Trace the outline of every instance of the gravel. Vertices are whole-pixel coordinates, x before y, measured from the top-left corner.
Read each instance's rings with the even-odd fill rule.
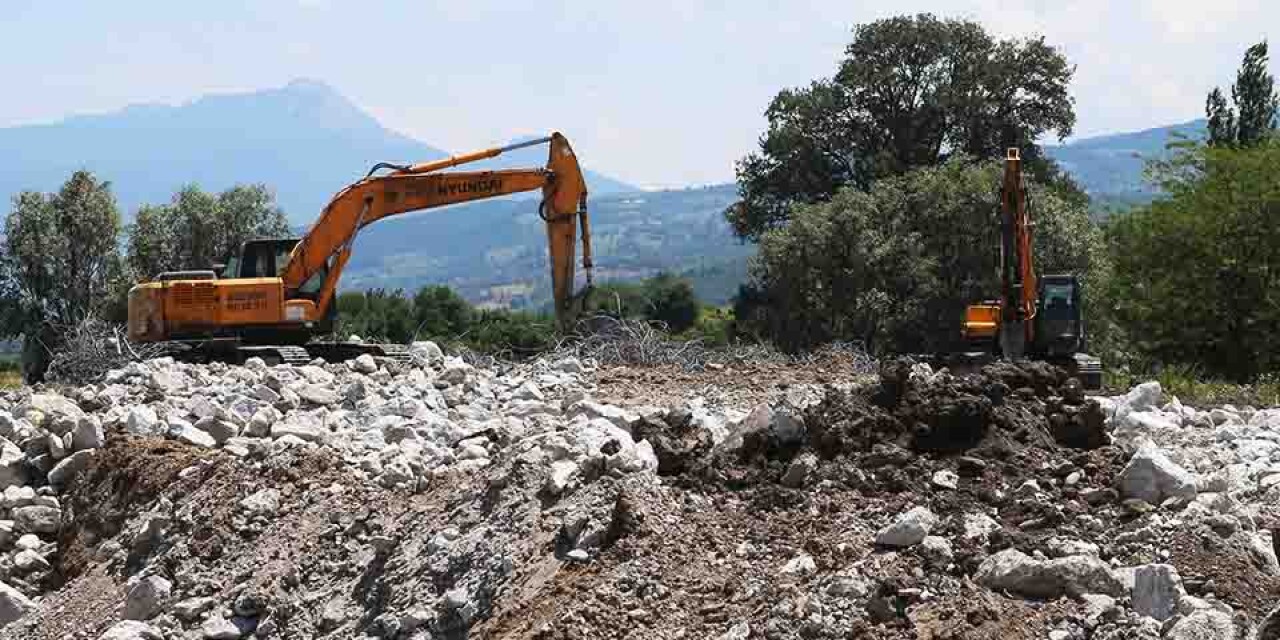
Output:
[[[3,392],[0,408],[0,638],[158,638],[331,637],[388,638],[524,637],[566,640],[607,637],[624,628],[642,637],[769,638],[1228,638],[1255,626],[1280,594],[1280,572],[1269,535],[1280,479],[1280,408],[1185,406],[1150,382],[1116,396],[1082,400],[1067,392],[1064,375],[1048,367],[1001,364],[964,378],[916,364],[883,363],[877,380],[780,390],[744,404],[714,390],[647,405],[598,394],[598,364],[573,358],[475,366],[418,342],[408,362],[366,356],[346,363],[291,366],[188,364],[161,358],[112,370],[92,385]]]

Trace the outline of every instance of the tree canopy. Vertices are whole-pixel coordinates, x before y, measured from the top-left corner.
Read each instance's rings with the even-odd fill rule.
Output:
[[[76,171],[57,193],[22,192],[13,199],[13,207],[5,221],[5,238],[0,254],[0,333],[7,337],[24,336],[24,372],[29,380],[40,379],[47,364],[50,349],[56,348],[63,331],[87,318],[102,315],[108,304],[118,298],[122,265],[116,243],[122,222],[109,183],[99,180],[87,171]]]
[[[1043,178],[1050,164],[1043,160],[1035,141],[1050,132],[1063,139],[1070,134],[1076,120],[1067,87],[1075,71],[1061,52],[1040,38],[999,40],[989,35],[979,23],[922,15],[890,18],[857,26],[834,78],[816,80],[807,87],[783,90],[772,101],[765,114],[769,124],[759,143],[759,151],[742,159],[736,167],[741,200],[725,213],[739,235],[753,240],[790,219],[792,205],[827,201],[844,185],[867,189],[878,179],[939,163],[956,154],[980,158],[1003,157],[1006,147],[1020,147],[1029,167]]]
[[[176,194],[170,204],[157,206],[147,205],[140,208],[130,229],[127,251],[129,266],[135,279],[147,279],[166,271],[193,269],[207,269],[226,258],[246,240],[261,237],[288,237],[289,229],[285,214],[275,203],[273,195],[265,185],[237,185],[218,194],[207,193],[192,184]]]
[[[1231,89],[1233,107],[1229,105],[1221,89],[1216,87],[1209,94],[1206,101],[1206,116],[1208,120],[1208,145],[1213,146],[1251,146],[1261,143],[1274,134],[1280,123],[1280,95],[1276,94],[1274,78],[1268,71],[1268,47],[1265,40],[1248,48]]]
[[[1129,331],[1132,346],[1140,355],[1163,364],[1189,364],[1213,375],[1249,382],[1262,373],[1280,369],[1280,268],[1280,140],[1272,138],[1250,148],[1192,146],[1183,150],[1172,161],[1153,167],[1167,196],[1114,221],[1110,231],[1115,257],[1116,314]]]

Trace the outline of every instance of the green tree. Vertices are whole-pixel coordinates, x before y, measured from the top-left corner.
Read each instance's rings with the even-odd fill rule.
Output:
[[[1216,146],[1234,144],[1237,137],[1237,130],[1234,111],[1228,103],[1220,88],[1215,87],[1209,94],[1206,100],[1207,134],[1207,143]]]
[[[700,306],[690,283],[669,273],[664,272],[643,282],[643,290],[647,303],[645,317],[665,324],[671,333],[681,333],[692,327],[697,322]]]
[[[87,318],[100,316],[119,289],[122,271],[117,242],[121,227],[120,216],[108,183],[97,179],[88,171],[78,171],[54,194],[23,192],[13,199],[13,208],[6,218],[4,243],[0,258],[0,326],[4,337],[24,336],[24,375],[31,381],[42,379],[53,350],[57,347],[65,330]]]
[[[1207,146],[1184,147],[1172,160],[1151,167],[1166,196],[1114,222],[1109,232],[1115,258],[1115,311],[1137,354],[1157,363],[1194,365],[1209,374],[1246,382],[1263,373],[1280,370],[1280,235],[1280,141],[1273,137],[1251,147]]]
[[[751,286],[740,295],[737,306],[739,331],[772,339],[786,350],[800,349],[835,340],[862,342],[874,351],[925,352],[950,348],[958,335],[965,305],[998,295],[998,205],[999,163],[953,158],[938,166],[918,169],[898,177],[881,179],[868,191],[841,189],[829,203],[796,206],[789,225],[763,233],[751,270]],[[1081,274],[1088,292],[1106,262],[1100,235],[1089,219],[1086,208],[1033,181],[1028,185],[1031,201],[1038,272]]]
[[[369,340],[397,343],[408,343],[414,336],[414,319],[413,302],[400,290],[389,291],[382,289],[374,289],[364,292],[348,292],[340,294],[337,301],[339,317],[337,328],[338,336],[344,339],[353,334]]]
[[[1206,103],[1206,115],[1208,119],[1208,145],[1213,146],[1252,146],[1263,142],[1277,130],[1280,107],[1280,95],[1276,94],[1274,78],[1268,71],[1268,47],[1265,40],[1248,48],[1231,90],[1234,107],[1228,106],[1221,89],[1215,87],[1209,94]]]
[[[834,78],[814,81],[808,87],[782,90],[767,108],[768,128],[759,141],[759,150],[738,162],[737,173],[741,200],[725,213],[739,235],[753,240],[790,219],[793,204],[828,201],[843,185],[866,189],[876,180],[940,162],[957,153],[980,158],[1003,157],[1006,147],[1020,147],[1029,167],[1045,179],[1051,163],[1043,159],[1035,141],[1051,131],[1061,139],[1070,134],[1076,120],[1067,87],[1075,70],[1061,53],[1042,39],[996,40],[977,23],[923,15],[896,17],[857,26]]]
[[[473,321],[474,312],[470,304],[450,287],[441,285],[422,287],[413,298],[413,305],[414,336],[421,339],[442,340],[453,340],[464,334],[470,327]]]
[[[238,185],[215,195],[191,185],[184,188],[165,206],[141,206],[130,229],[127,252],[129,267],[137,279],[149,278],[166,271],[209,268],[227,258],[246,240],[260,237],[277,238],[289,235],[289,227],[283,211],[275,204],[273,194],[263,185]]]

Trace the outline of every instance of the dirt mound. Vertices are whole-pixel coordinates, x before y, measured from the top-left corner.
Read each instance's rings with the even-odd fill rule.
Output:
[[[653,443],[661,475],[682,475],[685,487],[709,482],[733,489],[776,482],[796,457],[810,450],[826,461],[839,461],[850,471],[896,466],[918,472],[918,454],[928,454],[942,460],[964,456],[956,465],[961,473],[978,476],[992,462],[1063,457],[1072,449],[1091,450],[1106,444],[1105,418],[1097,402],[1085,398],[1078,382],[1056,367],[1041,363],[997,363],[975,374],[955,377],[944,371],[935,373],[905,358],[885,363],[876,382],[843,390],[829,386],[822,401],[802,411],[803,435],[786,438],[767,428],[750,428],[741,434],[742,447],[715,451],[703,432],[690,426],[687,413],[670,412],[664,421],[644,420],[636,428],[637,435]],[[886,478],[885,490],[921,489],[920,476]],[[820,470],[838,480],[840,471]]]

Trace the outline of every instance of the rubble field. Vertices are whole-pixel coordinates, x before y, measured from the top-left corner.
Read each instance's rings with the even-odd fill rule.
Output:
[[[1280,638],[1280,573],[1271,532],[1280,500],[1280,408],[1189,407],[1148,382],[1117,396],[1087,397],[1077,382],[1049,365],[999,363],[962,377],[905,360],[884,361],[871,371],[864,360],[828,358],[805,364],[730,362],[696,371],[595,365],[568,357],[475,368],[429,343],[415,343],[410,363],[366,356],[346,363],[291,366],[187,364],[159,358],[110,371],[97,385],[8,390],[0,402],[0,639],[146,640],[276,638],[788,640],[861,638],[1114,640]]]

